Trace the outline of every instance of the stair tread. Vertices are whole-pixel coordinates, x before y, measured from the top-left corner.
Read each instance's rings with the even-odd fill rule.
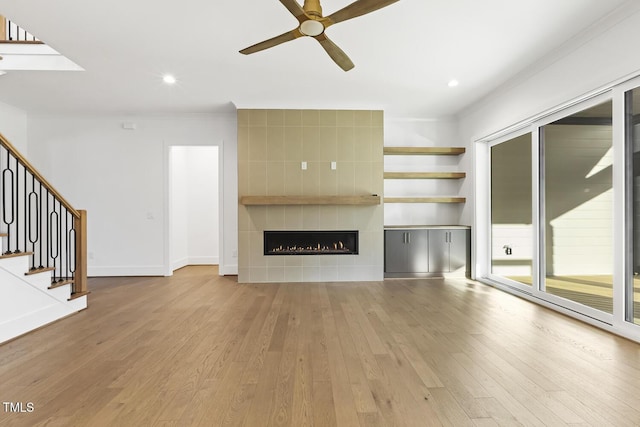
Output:
[[[78,292],[71,294],[71,297],[67,300],[70,301],[80,298],[87,295],[91,293],[90,291],[86,291],[82,292]]]
[[[47,272],[55,270],[55,268],[53,267],[43,267],[41,268],[34,268],[25,273],[26,276],[31,275],[39,274],[40,273]]]
[[[33,255],[33,252],[22,252],[18,253],[4,254],[0,255],[0,259],[6,258],[10,258],[22,256],[28,256]]]
[[[69,280],[65,280],[52,283],[48,288],[49,289],[53,289],[64,286],[70,284],[72,284],[74,281],[71,279],[67,279]]]

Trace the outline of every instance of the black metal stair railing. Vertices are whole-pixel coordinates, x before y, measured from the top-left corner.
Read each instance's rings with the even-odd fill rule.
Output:
[[[4,40],[8,41],[19,42],[40,42],[35,36],[31,34],[27,31],[8,19],[0,17],[4,22],[5,34],[1,34],[0,40],[4,39]]]
[[[5,256],[29,255],[31,272],[37,272],[41,270],[51,270],[53,284],[72,283],[72,293],[86,292],[86,259],[80,258],[82,277],[77,278],[78,255],[87,248],[78,248],[78,230],[87,227],[79,222],[84,220],[84,211],[77,211],[66,202],[1,135],[0,136],[0,212],[1,218],[0,229],[6,236],[0,253]]]

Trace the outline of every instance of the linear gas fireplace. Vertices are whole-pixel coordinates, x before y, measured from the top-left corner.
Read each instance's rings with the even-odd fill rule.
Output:
[[[353,231],[264,231],[264,255],[358,255],[358,230]]]

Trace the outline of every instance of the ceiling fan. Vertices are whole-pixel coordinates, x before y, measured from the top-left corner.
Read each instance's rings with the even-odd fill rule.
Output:
[[[316,39],[329,55],[344,71],[348,71],[354,67],[353,63],[343,51],[325,35],[325,31],[329,26],[367,14],[387,6],[400,0],[358,0],[326,17],[322,15],[320,0],[304,0],[304,6],[300,6],[296,0],[279,0],[299,22],[299,26],[293,30],[243,49],[240,53],[247,55],[305,36],[312,37]]]

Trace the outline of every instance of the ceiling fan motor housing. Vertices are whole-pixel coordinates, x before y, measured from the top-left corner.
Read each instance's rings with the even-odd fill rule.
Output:
[[[322,17],[322,9],[319,0],[305,0],[304,3],[303,9],[307,14],[311,16]]]

